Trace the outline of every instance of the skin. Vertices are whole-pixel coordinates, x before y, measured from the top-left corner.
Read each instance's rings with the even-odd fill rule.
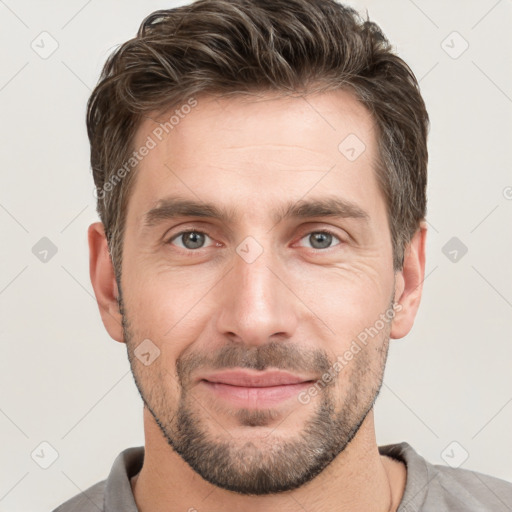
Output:
[[[137,506],[142,512],[172,510],[296,511],[300,506],[311,512],[324,510],[377,511],[397,510],[405,485],[407,468],[400,462],[378,454],[372,405],[380,389],[390,339],[402,338],[410,331],[420,302],[424,274],[426,226],[422,223],[406,249],[402,271],[393,272],[391,240],[385,202],[374,173],[377,145],[373,121],[367,110],[348,92],[338,91],[297,98],[264,94],[249,99],[200,96],[196,107],[141,161],[127,212],[121,283],[122,312],[118,303],[119,293],[101,222],[89,226],[91,278],[104,325],[112,338],[126,344],[136,382],[144,400],[145,460],[141,472],[131,481]],[[356,430],[343,446],[333,446],[333,456],[314,477],[289,490],[258,495],[233,492],[201,476],[172,448],[170,439],[179,435],[178,411],[186,409],[210,446],[225,444],[231,449],[220,474],[239,474],[245,467],[271,461],[272,450],[293,442],[281,456],[307,456],[316,441],[333,444],[333,435],[317,435],[300,444],[305,427],[330,403],[333,423],[321,423],[334,435],[334,417],[343,420],[337,425]],[[291,398],[272,407],[247,410],[221,400],[196,380],[216,366],[223,349],[231,350],[237,367],[257,352],[274,368],[290,368],[292,358],[279,358],[266,350],[271,344],[280,346],[285,357],[296,351],[305,355],[293,372],[315,380],[323,376],[321,361],[331,364],[349,348],[354,339],[394,304],[398,307],[393,318],[307,404]],[[229,221],[197,217],[167,219],[149,229],[143,229],[144,215],[164,198],[171,195],[233,209]],[[276,223],[273,214],[286,203],[329,196],[349,201],[367,214],[366,219],[333,217],[289,218]],[[349,161],[337,148],[348,134],[356,134],[367,148],[355,161]],[[147,366],[134,356],[134,349],[147,338],[160,350],[159,356]],[[255,260],[248,264],[235,249],[250,235],[263,250]],[[176,234],[189,230],[206,232],[205,246],[191,251]],[[313,248],[310,234],[327,229],[335,235],[329,248]],[[142,145],[158,124],[148,117],[139,128],[134,146]]]

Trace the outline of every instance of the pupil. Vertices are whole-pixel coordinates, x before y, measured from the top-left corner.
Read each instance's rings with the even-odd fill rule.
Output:
[[[183,235],[183,242],[186,247],[190,249],[194,249],[199,247],[203,245],[204,241],[204,235],[200,233],[192,232],[187,233],[189,234]]]
[[[319,249],[320,248],[328,248],[332,240],[332,235],[331,235],[327,233],[316,233],[311,235],[310,234],[310,239],[311,245],[315,248]]]

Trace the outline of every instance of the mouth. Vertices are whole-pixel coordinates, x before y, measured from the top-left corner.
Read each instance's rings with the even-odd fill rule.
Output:
[[[245,370],[233,370],[208,375],[199,379],[199,384],[215,397],[240,407],[251,408],[263,408],[277,405],[293,397],[297,397],[299,393],[311,385],[316,380],[309,377],[301,376],[281,371],[252,372]]]

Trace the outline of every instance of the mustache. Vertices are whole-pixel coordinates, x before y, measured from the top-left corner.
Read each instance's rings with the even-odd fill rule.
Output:
[[[253,369],[262,371],[271,368],[293,372],[323,374],[335,363],[330,361],[327,353],[320,349],[305,348],[294,344],[273,341],[267,344],[250,348],[240,344],[234,345],[227,345],[207,354],[203,353],[190,353],[178,358],[176,362],[176,373],[181,383],[185,382],[192,373],[199,368],[205,368],[217,370],[235,368]]]

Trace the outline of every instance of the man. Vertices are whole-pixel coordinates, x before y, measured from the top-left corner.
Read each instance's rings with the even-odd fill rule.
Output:
[[[332,0],[200,0],[187,6],[153,13],[143,23],[137,36],[111,54],[89,102],[87,122],[100,219],[89,228],[91,278],[105,327],[112,338],[126,345],[133,374],[144,403],[145,447],[127,449],[117,457],[109,477],[55,510],[59,511],[152,512],[169,511],[372,511],[511,510],[512,484],[479,473],[429,464],[407,443],[377,447],[372,409],[382,383],[390,338],[401,338],[411,330],[420,301],[424,271],[428,116],[414,76],[406,64],[394,54],[379,27]]]

